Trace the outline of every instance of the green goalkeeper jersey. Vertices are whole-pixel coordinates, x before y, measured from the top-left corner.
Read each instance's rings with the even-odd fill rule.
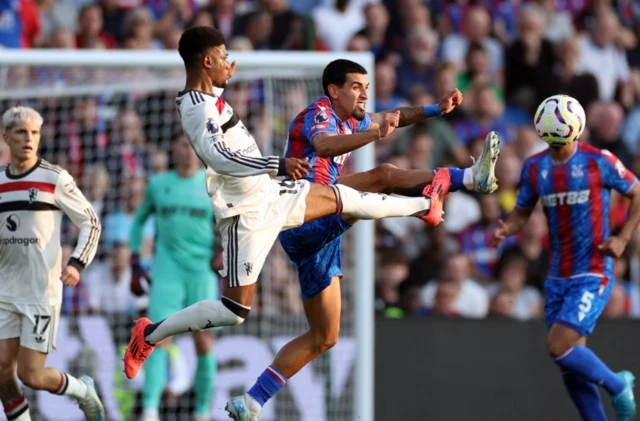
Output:
[[[136,212],[131,230],[130,245],[132,252],[139,253],[143,242],[143,228],[146,221],[153,213],[156,227],[155,250],[154,259],[170,259],[181,269],[192,272],[209,271],[214,245],[214,216],[211,202],[206,190],[204,169],[200,169],[192,178],[181,178],[174,170],[150,177],[143,202]]]

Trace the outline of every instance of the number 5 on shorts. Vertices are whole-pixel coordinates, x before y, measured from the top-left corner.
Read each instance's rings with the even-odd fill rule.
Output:
[[[579,313],[578,317],[580,322],[585,318],[587,313],[591,310],[592,306],[592,302],[595,295],[592,291],[585,291],[584,292],[580,301],[579,308]]]
[[[47,329],[49,325],[51,316],[47,315],[34,315],[35,321],[33,332],[35,334],[43,335]],[[38,332],[38,328],[40,324],[41,320],[44,324],[40,332]]]

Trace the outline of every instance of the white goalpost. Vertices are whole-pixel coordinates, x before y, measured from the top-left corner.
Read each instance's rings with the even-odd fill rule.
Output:
[[[106,191],[92,200],[103,204],[103,227],[111,213],[121,211],[133,203],[132,181],[167,169],[171,159],[168,145],[180,126],[173,99],[184,86],[184,72],[180,56],[174,51],[0,50],[0,103],[2,110],[19,103],[39,109],[45,119],[41,144],[41,156],[67,168],[76,177],[85,194],[99,179],[107,183]],[[265,408],[263,421],[374,421],[374,224],[362,221],[345,236],[343,252],[344,272],[342,334],[337,346],[294,377],[286,391]],[[331,61],[343,57],[361,63],[369,72],[369,112],[375,104],[374,57],[369,53],[264,52],[230,52],[229,61],[238,60],[238,71],[223,95],[251,130],[263,154],[282,154],[290,122],[295,115],[322,95],[321,81],[322,69]],[[224,401],[250,385],[283,344],[306,330],[295,269],[276,244],[260,278],[255,309],[243,326],[218,331],[214,350],[220,366],[214,387],[213,420],[225,420]],[[65,370],[91,371],[96,379],[111,420],[135,420],[139,411],[140,384],[124,382],[118,374],[121,353],[133,315],[130,308],[116,314],[101,311],[85,314],[91,303],[91,286],[75,291],[66,291],[56,351],[49,358],[49,363]],[[166,404],[168,420],[188,420],[193,399],[194,350],[190,336],[176,340],[175,359],[169,362],[173,384],[167,389],[176,400]],[[70,401],[40,393],[28,395],[35,420],[74,421],[82,416]],[[354,153],[345,168],[349,173],[369,170],[376,164],[372,144]],[[118,227],[103,234],[101,259],[94,265],[109,265]],[[0,147],[0,166],[7,156]]]

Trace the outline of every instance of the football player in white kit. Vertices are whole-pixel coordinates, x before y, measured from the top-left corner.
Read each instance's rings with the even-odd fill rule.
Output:
[[[176,101],[184,132],[206,168],[206,180],[223,246],[224,269],[220,273],[225,279],[222,300],[199,302],[157,323],[144,318],[137,321],[124,359],[125,373],[130,378],[134,377],[157,343],[172,335],[215,327],[238,325],[248,316],[256,281],[266,258],[280,231],[292,228],[327,215],[342,214],[365,220],[387,217],[416,216],[424,219],[430,209],[430,200],[424,197],[407,198],[360,192],[340,184],[328,186],[313,184],[299,178],[306,176],[310,165],[306,160],[273,156],[263,157],[253,138],[234,111],[219,95],[234,69],[228,62],[224,36],[216,29],[209,27],[191,27],[184,32],[179,43],[179,52],[184,61],[187,74],[186,89],[178,94]],[[385,122],[378,129],[386,135],[395,129],[393,122]],[[287,175],[292,181],[276,181],[273,177]],[[235,418],[245,420],[232,413]]]
[[[10,150],[10,164],[0,168],[0,396],[7,419],[11,421],[31,421],[28,404],[17,379],[30,388],[75,398],[88,421],[105,421],[105,412],[91,378],[87,376],[76,378],[53,367],[45,367],[47,356],[55,347],[55,340],[62,300],[63,285],[74,286],[79,282],[79,273],[94,259],[101,230],[101,225],[91,205],[85,198],[68,172],[39,158],[37,154],[43,120],[38,111],[25,107],[13,107],[2,115],[3,137]],[[78,242],[68,262],[61,262],[60,226],[64,212],[80,230]]]

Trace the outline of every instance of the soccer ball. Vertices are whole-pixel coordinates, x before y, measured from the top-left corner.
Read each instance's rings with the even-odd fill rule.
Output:
[[[536,112],[534,118],[535,129],[540,137],[551,146],[559,147],[570,144],[580,137],[585,128],[586,120],[584,109],[576,99],[566,95],[555,95],[546,99],[541,103]]]

